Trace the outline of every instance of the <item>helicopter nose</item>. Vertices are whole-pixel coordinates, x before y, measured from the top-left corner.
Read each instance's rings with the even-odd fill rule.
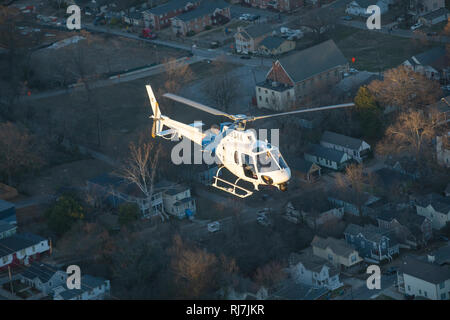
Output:
[[[291,177],[291,173],[290,168],[285,168],[287,169],[284,169],[274,172],[273,177],[273,184],[277,185],[280,184],[287,182],[290,178]]]

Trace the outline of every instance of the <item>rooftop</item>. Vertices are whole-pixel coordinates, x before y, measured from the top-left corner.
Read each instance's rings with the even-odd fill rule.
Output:
[[[427,282],[435,284],[439,284],[445,281],[450,279],[450,266],[446,265],[441,266],[437,264],[424,261],[412,256],[405,257],[400,266],[400,272],[404,273]]]
[[[356,236],[356,235],[361,234],[368,240],[378,243],[385,236],[389,236],[391,232],[387,230],[383,229],[380,228],[373,225],[367,225],[361,226],[354,224],[350,223],[347,227],[344,232],[345,233]]]
[[[183,8],[189,3],[194,3],[197,1],[193,0],[170,0],[170,1],[166,3],[147,10],[145,11],[156,15],[167,13],[168,13],[177,9],[179,9]]]
[[[281,58],[278,60],[294,82],[301,82],[315,75],[332,69],[336,67],[348,64],[347,60],[332,39],[317,45]]]
[[[32,262],[21,275],[23,277],[32,280],[36,278],[39,278],[42,283],[47,283],[59,269],[58,269],[53,266],[40,262]],[[66,274],[65,271],[64,274]]]
[[[318,247],[322,249],[326,249],[329,248],[335,253],[341,256],[347,256],[354,252],[355,251],[353,247],[346,242],[345,240],[341,239],[331,238],[333,237],[322,238],[318,236],[315,236],[312,241],[311,245],[314,247]]]
[[[343,158],[345,154],[344,152],[328,148],[326,148],[320,145],[316,144],[310,144],[305,152],[305,154],[307,154],[314,155],[322,158],[330,160],[335,162],[340,163]]]
[[[362,140],[355,138],[336,133],[335,132],[325,131],[322,136],[321,141],[322,142],[326,142],[332,144],[341,146],[350,149],[354,150],[358,150],[361,146],[363,142]]]
[[[212,15],[216,9],[223,9],[230,6],[228,3],[222,0],[206,0],[208,1],[203,1],[198,7],[194,9],[181,14],[174,18],[184,21],[190,21],[209,14]]]
[[[437,211],[445,214],[449,214],[450,212],[450,199],[449,197],[445,197],[435,193],[432,193],[421,197],[417,199],[416,204],[422,207],[426,207],[430,205]]]
[[[283,42],[288,41],[288,40],[275,36],[269,36],[265,38],[260,42],[260,46],[263,46],[270,50],[279,48]]]
[[[315,272],[320,272],[324,266],[328,266],[330,277],[339,273],[338,269],[328,262],[328,260],[313,255],[311,246],[301,252],[299,253],[291,253],[289,259],[289,263],[291,266],[296,265],[300,263],[308,270]]]
[[[21,250],[28,248],[41,242],[47,239],[30,233],[21,233],[19,234],[15,234],[9,237],[0,240],[0,257],[3,257]]]

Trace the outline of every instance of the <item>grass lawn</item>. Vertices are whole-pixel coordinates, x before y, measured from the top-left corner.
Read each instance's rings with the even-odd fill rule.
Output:
[[[367,30],[362,30],[344,26],[337,26],[337,28],[329,33],[329,37],[334,40],[347,59],[355,58],[356,60],[353,66],[359,70],[363,70],[377,72],[396,67],[412,55],[420,53],[438,44],[430,42],[421,42],[420,40],[398,37]]]

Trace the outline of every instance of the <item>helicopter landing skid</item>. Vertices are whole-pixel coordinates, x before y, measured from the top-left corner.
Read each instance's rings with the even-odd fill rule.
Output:
[[[242,187],[236,184],[239,182],[240,178],[237,179],[234,183],[226,180],[219,177],[219,173],[221,169],[225,167],[221,167],[221,168],[219,168],[215,176],[213,177],[214,181],[212,185],[214,187],[221,190],[239,197],[241,198],[245,198],[253,194],[253,192]],[[221,186],[217,183],[219,182],[225,185]]]

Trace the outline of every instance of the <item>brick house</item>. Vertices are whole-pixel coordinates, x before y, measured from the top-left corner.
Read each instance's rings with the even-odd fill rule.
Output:
[[[329,40],[309,48],[289,55],[275,61],[266,76],[266,80],[256,85],[256,90],[257,104],[258,108],[265,108],[275,110],[287,110],[296,103],[304,99],[309,96],[315,95],[337,83],[343,78],[343,74],[348,71],[349,63],[342,53],[335,44],[333,40]]]
[[[172,28],[173,32],[178,35],[186,35],[192,32],[197,33],[203,31],[208,26],[226,23],[231,19],[230,4],[222,0],[210,0],[208,1],[204,1],[197,7],[193,10],[186,12],[172,18],[171,17]]]
[[[273,36],[269,36],[262,40],[258,48],[258,53],[262,55],[269,56],[278,56],[282,54],[286,53],[295,49],[295,41],[293,41]]]
[[[282,12],[290,12],[303,6],[304,4],[304,0],[277,0],[279,1],[273,0],[245,0],[242,2],[250,6],[259,8],[264,9],[271,9],[276,10]]]
[[[172,0],[164,4],[147,10],[143,12],[144,18],[144,22],[145,26],[151,28],[155,30],[160,30],[171,25],[171,18],[179,15],[185,12],[192,10],[200,5],[201,0]]]

